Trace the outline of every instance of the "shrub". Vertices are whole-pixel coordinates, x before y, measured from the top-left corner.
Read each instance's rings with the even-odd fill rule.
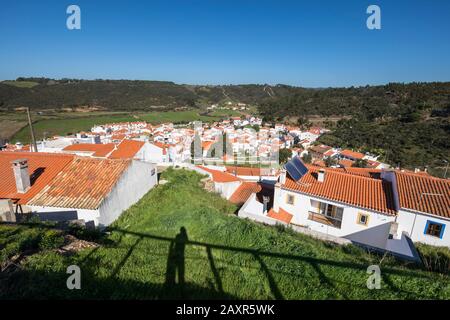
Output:
[[[76,238],[88,241],[95,241],[99,240],[102,236],[102,232],[98,229],[90,229],[80,225],[76,224],[70,224],[68,228],[68,233],[76,237]]]
[[[423,244],[419,244],[416,246],[423,263],[426,270],[434,272],[438,272],[444,274],[450,274],[450,249],[446,247],[436,247],[428,245]]]
[[[39,243],[39,249],[44,250],[55,249],[62,246],[64,243],[64,238],[61,232],[56,230],[45,230],[41,235]]]

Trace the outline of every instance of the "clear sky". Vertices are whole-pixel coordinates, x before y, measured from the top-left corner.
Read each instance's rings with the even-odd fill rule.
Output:
[[[147,0],[110,1],[88,0],[48,0],[12,1],[0,0],[0,79],[14,79],[19,76],[33,76],[82,78],[167,80],[182,83],[200,84],[279,83],[311,87],[344,86],[419,81],[450,81],[450,0],[344,0],[340,1],[310,0],[306,1],[268,0]],[[369,30],[366,26],[366,9],[372,3],[381,7],[381,30]],[[67,8],[71,3],[81,7],[81,30],[66,29]]]

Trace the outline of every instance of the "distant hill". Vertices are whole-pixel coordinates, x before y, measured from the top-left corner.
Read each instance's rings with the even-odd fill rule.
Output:
[[[433,170],[444,172],[445,160],[450,161],[450,82],[411,83],[407,84],[391,83],[387,85],[343,88],[325,88],[315,89],[278,85],[272,86],[255,84],[210,86],[177,84],[172,82],[154,81],[54,79],[42,78],[19,78],[14,81],[0,82],[0,110],[6,111],[21,107],[29,107],[33,109],[55,109],[85,107],[99,107],[106,110],[135,111],[170,110],[182,107],[195,108],[203,108],[212,104],[231,101],[257,105],[260,113],[266,120],[271,122],[288,120],[303,126],[310,126],[312,118],[320,117],[333,132],[321,137],[320,142],[338,147],[352,148],[361,151],[367,151],[382,155],[381,159],[394,165],[410,168],[430,166]],[[326,122],[334,117],[335,122]]]
[[[8,81],[0,82],[0,109],[11,109],[19,107],[29,107],[35,109],[49,109],[86,106],[99,106],[109,110],[148,110],[162,106],[168,109],[173,109],[177,107],[199,107],[221,102],[227,101],[257,104],[274,94],[275,90],[280,96],[289,93],[284,87],[271,87],[263,85],[199,86],[176,84],[172,82],[154,81],[106,80],[89,80],[67,79],[57,80],[42,78],[19,78],[15,81]]]

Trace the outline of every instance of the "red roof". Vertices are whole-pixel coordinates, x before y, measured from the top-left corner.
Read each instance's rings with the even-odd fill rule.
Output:
[[[50,181],[47,184],[41,191],[28,202],[29,205],[58,207],[69,208],[97,209],[116,183],[124,171],[130,164],[130,160],[119,160],[97,159],[82,157],[76,157],[68,165],[63,168],[59,174]]]
[[[292,219],[293,215],[289,213],[281,208],[280,207],[278,212],[276,212],[272,207],[267,214],[268,217],[282,221],[289,224]]]
[[[141,141],[131,140],[123,140],[117,147],[117,149],[115,150],[110,154],[108,158],[113,159],[130,159],[134,158],[137,152],[142,148],[145,143]]]
[[[4,198],[18,200],[18,204],[25,204],[40,191],[66,166],[71,162],[74,157],[73,155],[69,155],[49,153],[19,152],[8,152],[2,151],[0,155],[0,198]],[[31,179],[31,188],[25,193],[17,193],[14,175],[11,162],[20,159],[28,159],[28,168]]]
[[[283,186],[284,189],[288,189],[314,196],[328,199],[334,201],[341,202],[358,207],[365,208],[391,215],[396,214],[392,189],[390,183],[379,179],[375,179],[342,172],[337,170],[323,169],[326,173],[324,182],[318,182],[317,175],[319,168],[308,165],[309,171],[297,183],[288,176],[286,178],[286,182]]]
[[[341,155],[347,157],[354,159],[363,159],[364,155],[364,154],[357,152],[355,152],[347,149],[340,152]]]
[[[218,183],[229,182],[234,182],[239,181],[241,180],[233,175],[217,170],[212,169],[202,166],[197,166],[200,168],[212,174],[212,178],[214,182],[220,182]]]
[[[232,195],[229,200],[234,203],[237,204],[242,204],[246,202],[251,195],[252,193],[256,193],[261,192],[262,188],[258,183],[254,182],[243,182]]]
[[[339,165],[344,166],[342,167],[347,168],[352,167],[352,166],[354,163],[354,161],[346,159],[343,159],[339,161]]]
[[[226,172],[227,172],[234,175],[247,176],[258,176],[261,174],[261,170],[260,168],[242,167],[226,166]]]
[[[450,218],[450,181],[420,174],[400,172],[396,171],[396,174],[399,198],[399,204],[401,208],[409,209],[432,214],[448,218]]]
[[[80,144],[76,144],[70,145],[64,148],[63,151],[76,152],[93,152],[93,156],[98,157],[105,157],[109,155],[114,149],[115,148],[115,144],[111,143],[107,144],[98,144],[82,143],[78,143]]]

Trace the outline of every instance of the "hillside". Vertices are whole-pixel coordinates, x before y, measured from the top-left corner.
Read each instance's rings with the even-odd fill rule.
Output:
[[[111,233],[101,240],[99,247],[83,250],[71,255],[58,253],[50,248],[61,245],[56,234],[40,235],[43,231],[36,227],[17,227],[0,225],[0,245],[2,262],[19,252],[33,246],[41,250],[22,261],[19,270],[0,273],[0,299],[26,298],[99,299],[153,299],[176,298],[203,299],[219,298],[234,299],[450,299],[448,275],[428,272],[416,266],[397,261],[390,257],[382,257],[353,246],[341,246],[317,240],[285,229],[265,226],[233,216],[236,207],[213,193],[207,193],[200,184],[201,176],[191,171],[170,169],[162,174],[169,182],[156,188],[123,214],[111,228]],[[66,267],[73,264],[80,266],[82,274],[81,290],[69,290],[65,287],[67,276]],[[382,279],[380,290],[369,290],[366,285],[368,276],[367,267],[373,264],[380,264]]]
[[[329,128],[333,131],[322,137],[319,142],[336,147],[350,148],[365,152],[371,152],[381,155],[381,160],[393,165],[412,169],[429,167],[433,173],[442,177],[445,170],[445,160],[450,162],[450,82],[411,83],[407,84],[393,83],[381,86],[312,89],[282,85],[233,85],[211,86],[176,84],[172,82],[153,81],[52,79],[40,78],[18,78],[17,81],[8,81],[0,82],[0,110],[5,114],[17,108],[26,106],[36,110],[52,109],[54,111],[71,109],[76,110],[81,107],[91,110],[130,112],[148,112],[198,108],[200,113],[208,106],[214,103],[233,102],[241,102],[257,106],[259,112],[266,121],[287,121],[307,127],[317,122]]]

